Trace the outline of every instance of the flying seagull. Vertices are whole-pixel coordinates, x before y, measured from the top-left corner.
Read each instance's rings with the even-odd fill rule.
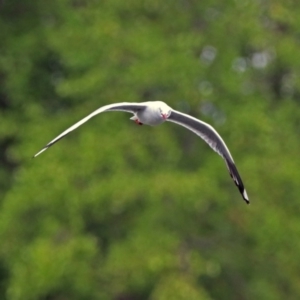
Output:
[[[212,126],[189,115],[182,113],[171,108],[165,103],[161,101],[150,101],[152,102],[132,103],[125,102],[106,105],[96,110],[69,128],[63,132],[50,142],[36,154],[33,156],[35,157],[39,155],[65,136],[98,114],[107,111],[122,111],[131,113],[134,115],[130,119],[140,125],[147,124],[145,125],[155,126],[167,121],[176,123],[190,130],[200,137],[216,152],[224,159],[230,174],[235,184],[238,188],[243,198],[248,205],[249,203],[249,199],[241,178],[236,167],[233,159],[224,141]]]

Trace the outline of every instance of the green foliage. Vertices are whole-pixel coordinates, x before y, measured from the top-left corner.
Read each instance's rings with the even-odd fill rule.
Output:
[[[300,193],[298,160],[300,145],[297,135],[300,125],[299,94],[300,62],[298,58],[299,47],[300,7],[296,1],[193,1],[121,0],[99,1],[86,0],[22,1],[3,1],[0,13],[0,148],[1,158],[0,181],[0,299],[149,299],[153,300],[176,299],[297,299],[300,295],[299,280],[300,226],[298,197]],[[114,102],[158,100],[164,101],[174,108],[191,114],[213,125],[223,137],[232,153],[245,184],[252,204],[246,207],[228,175],[223,161],[201,139],[184,129],[169,123],[156,128],[135,126],[124,113],[106,113],[90,121],[36,159],[30,159],[40,148],[65,129],[100,106]]]

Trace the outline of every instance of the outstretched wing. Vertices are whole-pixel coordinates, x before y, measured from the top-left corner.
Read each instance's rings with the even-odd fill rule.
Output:
[[[101,107],[90,114],[67,129],[58,136],[51,141],[37,153],[33,156],[35,157],[39,155],[65,136],[69,133],[77,128],[95,116],[103,112],[108,111],[122,111],[132,113],[134,114],[138,111],[145,109],[148,105],[145,103],[128,103],[125,102],[121,103],[117,103],[108,105]]]
[[[176,123],[190,130],[196,134],[200,137],[217,153],[224,158],[226,164],[229,171],[230,175],[234,181],[246,203],[249,204],[249,199],[241,178],[236,167],[233,159],[224,141],[212,126],[193,117],[175,110],[172,110],[171,114],[167,120],[171,122]]]

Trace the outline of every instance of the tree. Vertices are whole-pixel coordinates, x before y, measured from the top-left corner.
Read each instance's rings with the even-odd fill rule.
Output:
[[[1,115],[0,138],[1,159],[0,184],[1,201],[0,220],[0,292],[3,299],[251,299],[270,299],[295,298],[299,295],[298,238],[300,223],[298,216],[299,168],[297,164],[299,144],[297,137],[299,118],[298,59],[299,4],[290,2],[184,1],[75,1],[46,1],[3,1],[0,13],[1,38],[0,57],[0,101]],[[69,126],[102,105],[124,101],[148,101],[158,99],[164,101],[174,108],[191,114],[213,125],[223,137],[232,153],[253,204],[246,207],[228,175],[223,162],[204,142],[192,133],[173,124],[165,124],[156,128],[135,126],[123,113],[106,113],[92,120],[34,160],[29,159],[41,147]]]

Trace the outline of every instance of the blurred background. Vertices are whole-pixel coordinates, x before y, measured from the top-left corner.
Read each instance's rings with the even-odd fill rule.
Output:
[[[105,300],[226,299],[300,299],[300,167],[299,158],[300,142],[298,135],[300,128],[300,5],[298,1],[212,0],[197,1],[193,0],[108,0],[104,1],[88,0],[5,0],[0,5],[0,135],[0,299],[29,300],[101,299]],[[194,134],[172,123],[166,123],[158,127],[136,126],[124,112],[105,113],[93,119],[35,159],[30,158],[47,143],[71,125],[103,105],[116,102],[140,102],[161,99],[175,109],[188,113],[209,123],[221,134],[231,151],[250,197],[251,205],[247,206],[229,176],[224,161]]]

